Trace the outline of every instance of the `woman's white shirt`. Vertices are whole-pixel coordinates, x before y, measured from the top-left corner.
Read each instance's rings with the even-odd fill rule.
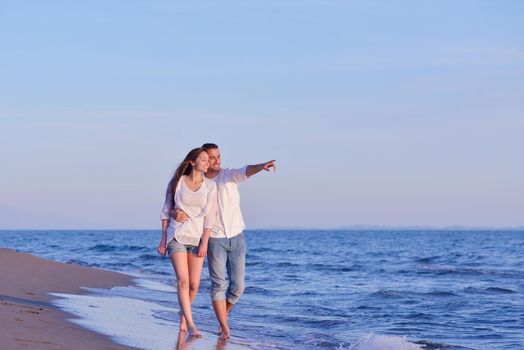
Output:
[[[214,225],[218,214],[217,207],[217,190],[215,182],[204,177],[204,181],[198,190],[192,191],[187,185],[183,176],[178,182],[174,198],[175,208],[179,208],[187,214],[188,220],[182,223],[178,222],[171,217],[170,212],[173,201],[171,197],[171,189],[167,188],[167,199],[162,210],[161,217],[162,220],[166,219],[171,220],[167,229],[167,244],[174,238],[180,243],[189,245],[198,246],[204,229],[207,228],[211,229]]]

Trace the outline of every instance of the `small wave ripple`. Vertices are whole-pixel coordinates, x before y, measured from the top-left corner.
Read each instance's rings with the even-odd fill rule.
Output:
[[[406,337],[395,336],[391,336],[375,334],[371,333],[358,340],[355,344],[350,347],[349,350],[425,350],[419,345],[411,342],[406,339]]]

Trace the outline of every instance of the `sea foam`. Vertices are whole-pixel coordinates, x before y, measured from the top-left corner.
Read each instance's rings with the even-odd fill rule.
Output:
[[[423,350],[423,348],[416,344],[410,342],[404,337],[395,336],[379,335],[372,333],[370,333],[357,341],[356,343],[349,348],[349,350]]]

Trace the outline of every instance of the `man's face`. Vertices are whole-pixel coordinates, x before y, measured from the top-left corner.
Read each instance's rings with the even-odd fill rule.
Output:
[[[220,152],[218,148],[208,149],[209,161],[209,169],[207,170],[214,171],[219,171],[220,169],[221,163],[221,159]]]

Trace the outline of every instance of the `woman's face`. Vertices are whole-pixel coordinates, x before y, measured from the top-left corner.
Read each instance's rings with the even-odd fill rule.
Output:
[[[195,169],[195,170],[200,171],[206,173],[209,167],[209,158],[207,152],[201,152],[196,159],[193,165]]]

